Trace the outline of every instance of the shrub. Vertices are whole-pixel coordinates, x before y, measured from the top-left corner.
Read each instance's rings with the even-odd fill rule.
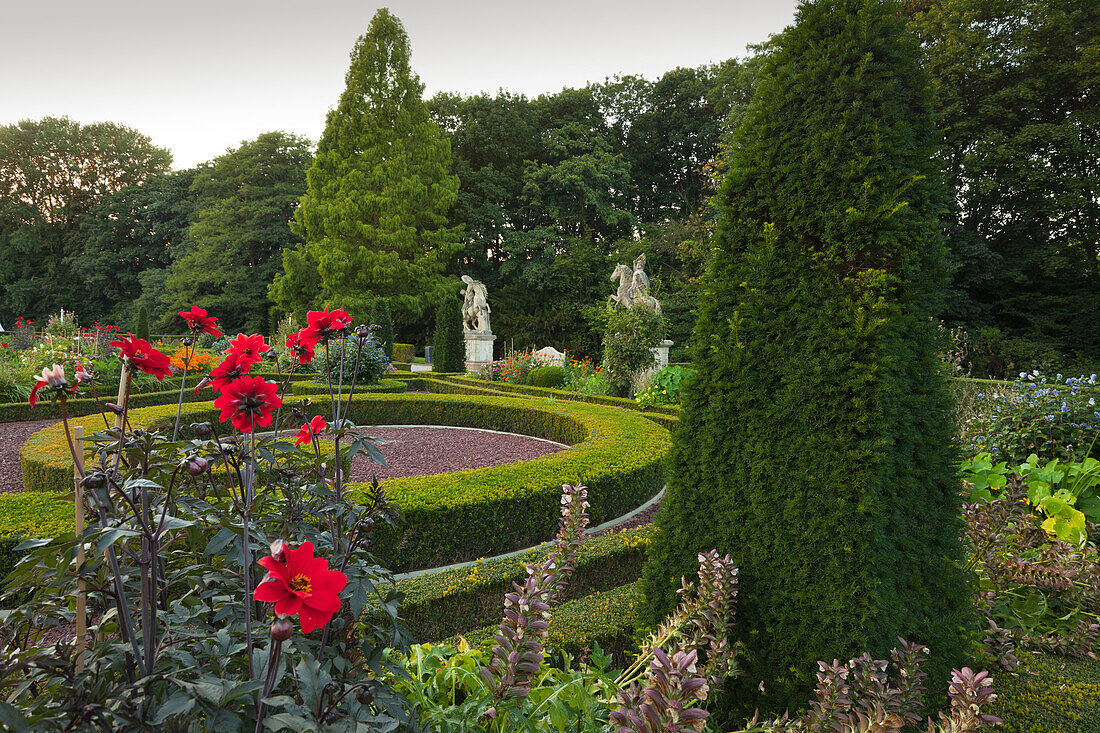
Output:
[[[977,394],[977,412],[964,426],[964,434],[971,452],[989,451],[997,459],[1013,464],[1021,463],[1034,452],[1043,462],[1058,459],[1078,460],[1090,454],[1100,456],[1100,403],[1100,388],[1096,387],[1097,375],[1064,378],[1061,373],[1049,378],[1037,372],[1022,372],[1012,384],[985,383],[985,389]]]
[[[560,366],[546,366],[533,368],[528,374],[525,383],[531,386],[542,387],[559,388],[563,386],[565,378],[565,369]]]
[[[465,342],[463,334],[461,310],[460,305],[456,298],[449,294],[437,305],[432,370],[436,372],[452,373],[465,371]]]
[[[324,351],[320,351],[315,359],[321,369],[332,381],[333,386],[339,384],[341,379],[346,391],[352,383],[353,379],[357,379],[357,384],[365,387],[376,384],[389,369],[390,363],[380,344],[372,334],[362,337],[352,335],[345,340],[335,341],[327,355],[328,363]]]
[[[937,218],[945,196],[937,181],[930,91],[919,63],[919,48],[892,4],[860,0],[823,0],[799,6],[795,24],[777,38],[746,116],[736,132],[727,176],[718,199],[720,217],[693,343],[697,376],[688,383],[670,461],[670,481],[643,576],[647,623],[657,623],[674,604],[677,582],[693,567],[696,553],[709,548],[732,554],[742,573],[738,640],[745,645],[745,674],[732,686],[738,710],[778,711],[802,707],[814,684],[818,659],[848,659],[865,650],[880,659],[899,636],[920,640],[936,651],[929,668],[933,689],[944,690],[950,668],[962,662],[973,615],[963,561],[949,401],[932,315],[947,280],[947,260]]]
[[[630,397],[637,375],[654,366],[656,359],[654,349],[663,337],[664,322],[661,316],[640,305],[636,305],[628,309],[607,311],[606,328],[603,341],[603,365],[607,382],[612,393],[621,397]]]
[[[392,358],[393,362],[407,363],[411,365],[415,360],[416,347],[412,344],[394,343],[393,348],[393,354]]]
[[[383,298],[377,298],[373,301],[370,323],[379,326],[380,330],[375,335],[387,359],[391,361],[394,359],[394,328],[387,301]]]
[[[142,305],[138,308],[134,332],[134,336],[143,339],[148,340],[150,335],[147,306]]]

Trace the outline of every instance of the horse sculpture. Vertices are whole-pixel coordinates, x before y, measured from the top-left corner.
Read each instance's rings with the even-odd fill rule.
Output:
[[[631,268],[623,264],[617,264],[610,279],[613,283],[617,279],[619,282],[616,294],[609,297],[607,305],[610,310],[618,306],[628,309],[632,304],[631,292],[632,278],[632,273]]]
[[[625,264],[617,264],[611,277],[611,281],[618,281],[617,293],[608,298],[608,308],[613,309],[617,307],[628,308],[639,304],[654,313],[659,315],[661,310],[659,302],[648,294],[649,278],[644,274],[645,255],[643,254],[635,261],[633,269]]]

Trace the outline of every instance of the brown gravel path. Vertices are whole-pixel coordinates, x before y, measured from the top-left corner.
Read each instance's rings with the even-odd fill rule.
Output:
[[[0,493],[15,493],[23,491],[22,476],[19,458],[19,451],[32,434],[45,427],[60,422],[56,419],[31,421],[0,423]]]
[[[465,469],[495,466],[527,460],[564,450],[561,446],[533,438],[491,431],[425,427],[380,427],[363,430],[366,434],[390,442],[380,447],[388,467],[372,462],[364,456],[357,456],[352,465],[351,478],[355,481],[369,481],[374,474],[380,479],[428,475]]]

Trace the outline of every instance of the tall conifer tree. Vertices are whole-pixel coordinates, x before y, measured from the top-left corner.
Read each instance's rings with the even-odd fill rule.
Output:
[[[947,277],[938,213],[944,209],[943,187],[937,180],[930,98],[916,43],[907,35],[895,3],[878,0],[821,0],[800,6],[795,25],[783,33],[732,147],[729,173],[720,193],[720,224],[696,331],[698,376],[688,388],[672,457],[669,486],[644,575],[647,615],[656,622],[673,606],[681,576],[691,576],[696,553],[712,548],[732,554],[741,569],[736,635],[745,646],[744,673],[738,681],[738,707],[777,710],[806,707],[818,660],[846,659],[866,650],[881,659],[900,635],[932,649],[930,690],[944,689],[946,669],[961,661],[969,589],[960,570],[960,500],[944,371],[938,362],[933,322]]]
[[[461,248],[459,229],[447,227],[447,214],[457,198],[458,179],[450,173],[451,160],[450,143],[431,119],[422,97],[423,86],[409,66],[409,41],[401,22],[386,9],[380,9],[353,50],[344,91],[336,108],[330,112],[308,178],[308,189],[295,213],[294,231],[306,241],[284,255],[284,272],[276,278],[271,291],[273,300],[286,311],[300,311],[332,301],[366,316],[375,297],[386,297],[398,322],[406,322],[425,313],[446,280],[443,271]]]

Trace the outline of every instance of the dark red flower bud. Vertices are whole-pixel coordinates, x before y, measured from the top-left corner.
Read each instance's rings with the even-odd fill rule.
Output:
[[[205,458],[199,457],[194,457],[187,462],[186,469],[189,475],[194,476],[199,476],[207,470],[209,463]]]
[[[207,422],[195,423],[190,426],[196,436],[200,438],[208,437],[212,432],[212,428],[211,424]]]
[[[278,539],[272,542],[269,549],[272,557],[279,562],[286,562],[286,551],[288,547],[287,543],[284,540]]]
[[[288,640],[293,633],[293,625],[288,618],[281,617],[271,624],[270,635],[273,640],[282,642]]]
[[[97,490],[104,487],[107,482],[106,476],[102,473],[97,472],[86,476],[82,481],[82,485],[87,488],[93,490]]]

